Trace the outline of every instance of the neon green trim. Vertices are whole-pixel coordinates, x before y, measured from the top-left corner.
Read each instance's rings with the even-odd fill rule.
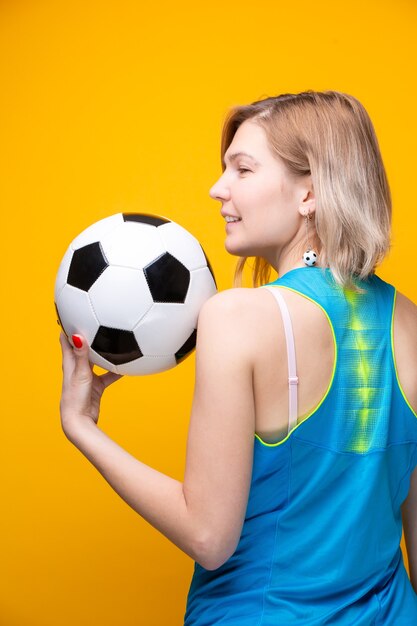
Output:
[[[394,348],[394,339],[393,335],[394,325],[394,313],[396,301],[397,294],[397,290],[395,287],[394,295],[392,312],[391,323],[391,344],[392,356],[397,382],[403,397],[405,401],[409,407],[415,417],[417,418],[417,414],[411,406],[408,400],[402,387],[398,376],[398,372],[396,362]]]
[[[283,444],[298,427],[305,421],[314,415],[317,411],[328,395],[332,386],[335,374],[338,357],[338,352],[335,334],[333,326],[328,314],[320,304],[308,296],[290,287],[282,285],[276,285],[276,287],[290,290],[304,297],[320,307],[325,314],[327,318],[332,332],[335,356],[331,379],[325,394],[314,409],[298,424],[294,426],[283,440],[275,443],[268,443],[263,441],[260,436],[255,433],[255,438],[257,438],[262,445],[269,447],[276,447]],[[259,288],[265,287],[267,285],[264,285]]]

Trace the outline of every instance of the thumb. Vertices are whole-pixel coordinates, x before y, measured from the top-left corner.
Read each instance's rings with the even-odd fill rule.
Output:
[[[74,334],[71,338],[74,346],[73,351],[75,359],[74,375],[79,382],[90,381],[92,377],[92,367],[89,361],[89,348],[86,340],[82,335]]]

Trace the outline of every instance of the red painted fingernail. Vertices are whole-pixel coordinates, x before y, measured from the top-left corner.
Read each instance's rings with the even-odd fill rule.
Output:
[[[76,348],[81,349],[83,344],[81,338],[77,335],[72,335],[72,340]]]

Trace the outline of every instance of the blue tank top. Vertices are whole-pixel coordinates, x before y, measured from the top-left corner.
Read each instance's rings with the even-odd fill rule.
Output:
[[[329,268],[305,267],[292,269],[270,284],[291,289],[318,304],[326,314],[332,329],[335,349],[335,362],[332,377],[325,396],[310,414],[297,423],[283,440],[273,444],[263,442],[255,433],[252,478],[244,524],[236,551],[228,561],[212,572],[196,563],[187,601],[184,626],[293,626],[341,625],[346,626],[409,626],[417,624],[417,599],[404,566],[400,545],[402,533],[401,505],[408,494],[411,474],[417,463],[417,418],[400,385],[393,353],[393,315],[396,293],[395,288],[374,274],[365,281],[355,280],[367,292],[362,295],[338,287]]]

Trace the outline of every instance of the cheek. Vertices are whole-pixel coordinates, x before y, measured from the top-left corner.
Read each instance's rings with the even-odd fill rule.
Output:
[[[264,215],[274,223],[277,219],[282,219],[286,213],[286,209],[289,209],[289,204],[281,185],[279,187],[276,185],[272,186],[270,185],[263,188],[259,195],[259,205]]]
[[[271,185],[271,179],[267,177],[260,177],[246,178],[235,190],[234,196],[236,203],[249,210],[251,209],[257,212],[261,212],[270,211],[279,206],[282,194],[282,186],[277,184]]]

